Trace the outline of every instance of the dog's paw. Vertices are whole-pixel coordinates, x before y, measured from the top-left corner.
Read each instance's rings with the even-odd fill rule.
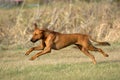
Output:
[[[31,53],[27,52],[25,54],[26,56],[30,54]]]
[[[29,60],[33,61],[34,60],[37,58],[33,56],[33,58],[32,56]]]
[[[109,55],[107,54],[103,55],[106,57],[109,57]]]

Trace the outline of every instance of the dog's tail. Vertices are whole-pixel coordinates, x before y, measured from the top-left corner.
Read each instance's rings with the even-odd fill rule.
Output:
[[[110,43],[106,42],[100,42],[95,40],[90,36],[89,35],[89,39],[93,41],[94,42],[99,43],[95,45],[98,45],[109,46],[110,46]]]

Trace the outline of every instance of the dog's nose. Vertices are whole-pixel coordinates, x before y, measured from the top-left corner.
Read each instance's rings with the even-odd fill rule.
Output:
[[[34,43],[37,42],[33,39],[29,40]]]
[[[32,38],[30,41],[33,42]]]

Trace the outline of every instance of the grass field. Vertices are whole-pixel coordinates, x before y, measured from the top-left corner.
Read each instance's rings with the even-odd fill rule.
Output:
[[[74,49],[73,46],[68,47],[64,49],[57,51],[53,50],[52,53],[45,55],[44,55],[40,57],[34,61],[29,61],[29,58],[36,53],[36,51],[31,53],[28,57],[24,55],[27,49],[5,50],[7,51],[0,50],[0,80],[119,80],[120,78],[120,48],[119,44],[112,44],[112,46],[101,47],[105,52],[109,54],[109,58],[105,58],[100,54],[96,52],[92,52],[93,55],[95,55],[97,62],[97,63],[95,66],[88,57],[81,53],[78,49]]]

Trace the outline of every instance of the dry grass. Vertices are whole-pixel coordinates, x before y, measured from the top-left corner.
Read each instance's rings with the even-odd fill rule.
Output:
[[[61,2],[55,3],[55,2],[32,8],[24,8],[24,5],[21,6],[23,7],[11,9],[7,10],[3,9],[0,10],[0,45],[1,49],[9,49],[18,47],[19,48],[30,46],[29,40],[31,37],[30,33],[33,28],[32,25],[33,22],[37,22],[40,27],[45,27],[50,29],[53,30],[64,33],[83,33],[91,35],[93,37],[98,40],[103,41],[101,40],[113,42],[118,41],[119,43],[120,37],[120,18],[119,20],[120,15],[119,6],[115,3],[110,3],[109,1],[91,2],[90,3],[83,1],[78,1],[74,2],[70,1],[72,2],[65,2],[67,3]]]

